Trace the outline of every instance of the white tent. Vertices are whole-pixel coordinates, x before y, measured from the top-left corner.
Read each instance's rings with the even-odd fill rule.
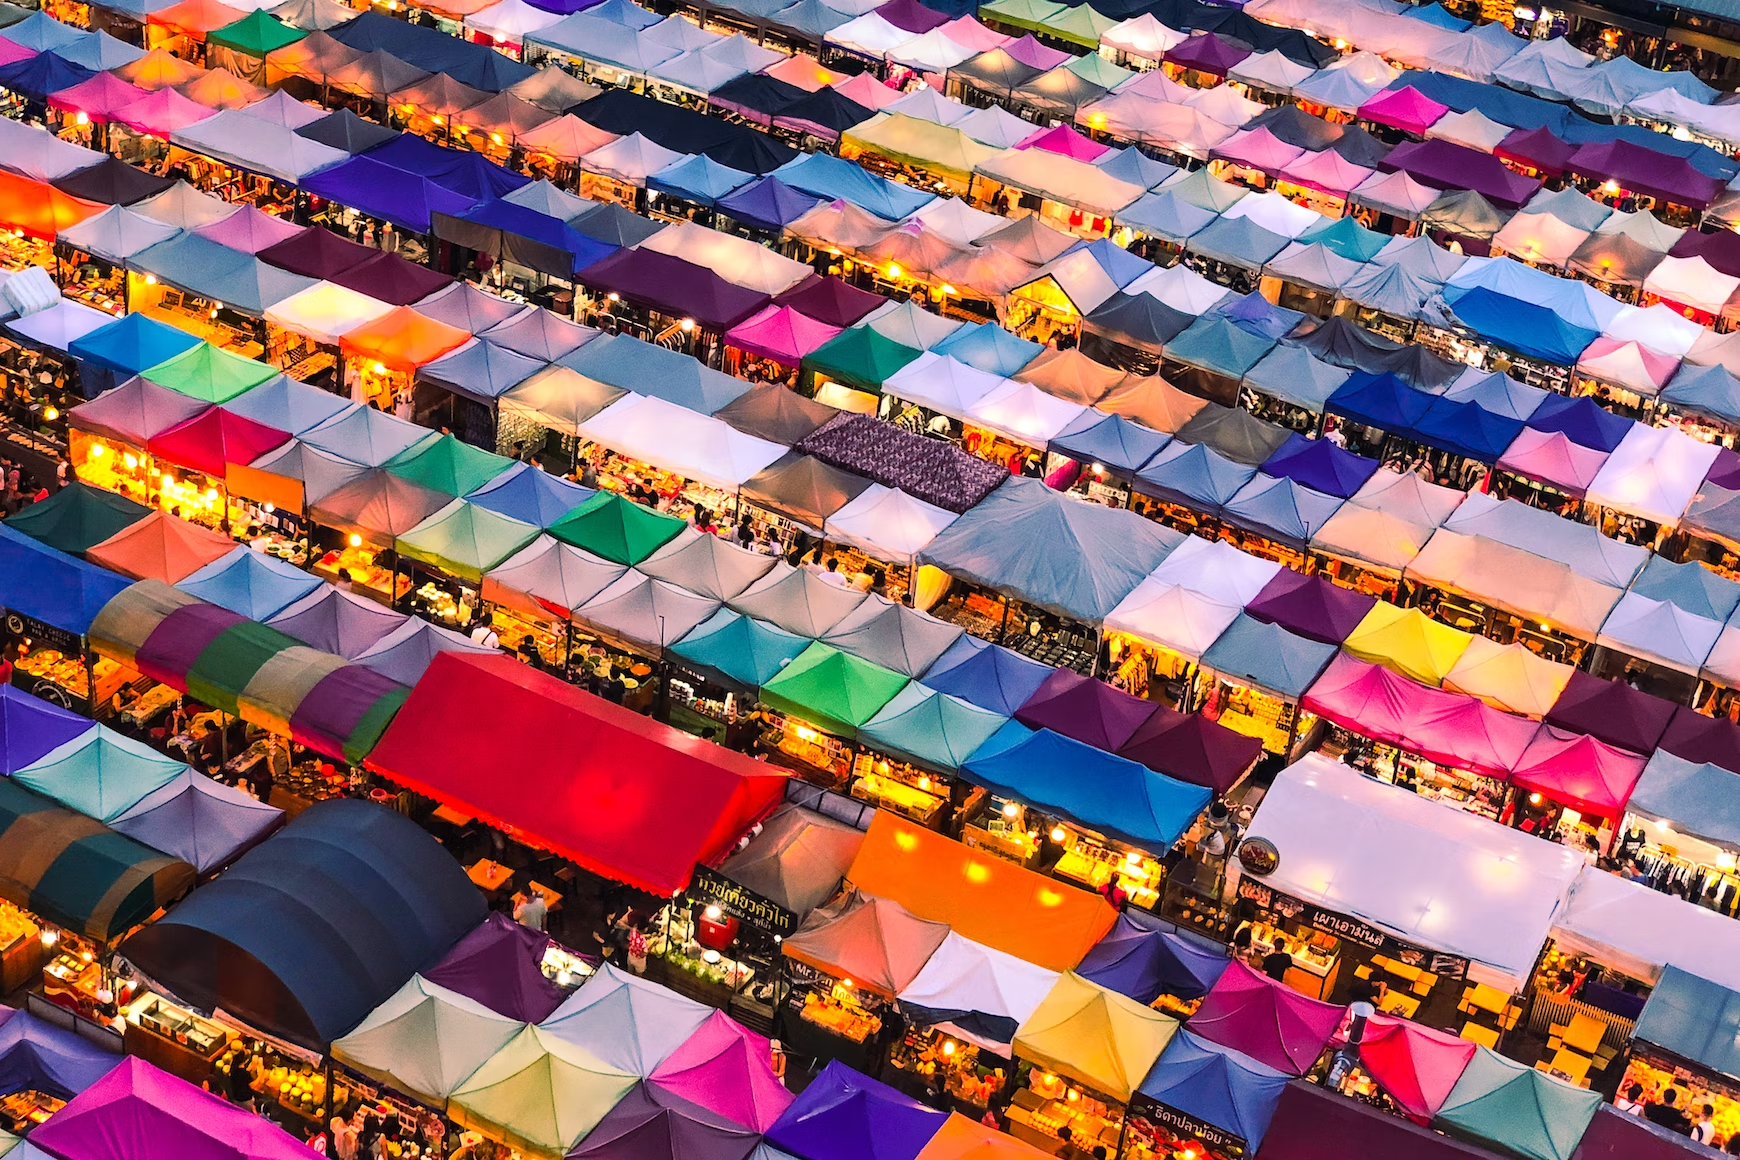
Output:
[[[1512,217],[1491,240],[1495,251],[1511,254],[1524,261],[1562,269],[1572,254],[1589,237],[1589,232],[1575,228],[1548,212],[1534,213],[1522,212]]]
[[[1712,314],[1720,314],[1729,300],[1740,287],[1740,278],[1722,273],[1714,268],[1701,256],[1664,258],[1649,274],[1643,285],[1644,292]]]
[[[1622,588],[1609,586],[1581,574],[1567,564],[1478,535],[1463,535],[1447,528],[1440,528],[1403,571],[1408,579],[1471,596],[1529,620],[1543,622],[1586,640],[1593,639],[1622,594]]]
[[[1425,135],[1429,139],[1441,139],[1489,154],[1513,131],[1512,127],[1490,119],[1477,109],[1471,109],[1465,112],[1447,114],[1427,129]]]
[[[1635,341],[1655,352],[1681,359],[1685,358],[1699,338],[1706,332],[1705,328],[1660,302],[1645,308],[1625,306],[1603,330],[1603,336],[1621,341]]]
[[[977,172],[991,179],[1089,213],[1110,215],[1133,202],[1145,192],[1142,188],[1111,176],[1089,164],[1043,150],[1009,149],[979,164]]]
[[[268,323],[327,345],[337,345],[342,335],[391,312],[393,306],[334,283],[322,281],[266,309],[264,317]]]
[[[502,0],[472,14],[463,21],[467,31],[485,34],[495,41],[516,44],[522,43],[526,36],[561,21],[564,16],[534,7],[523,0]],[[657,38],[650,38],[656,43],[665,43]]]
[[[1126,633],[1196,660],[1214,644],[1240,614],[1242,606],[1208,596],[1183,586],[1158,580],[1152,574],[1140,583],[1105,619],[1105,629]]]
[[[348,160],[348,153],[297,134],[291,127],[262,119],[244,110],[227,110],[172,132],[170,138],[173,144],[208,157],[286,182],[295,183],[314,173]]]
[[[1327,219],[1315,211],[1299,205],[1278,192],[1273,190],[1243,198],[1223,213],[1222,218],[1247,218],[1253,223],[1290,240],[1295,239],[1313,226],[1325,224]]]
[[[1600,645],[1692,675],[1697,676],[1722,631],[1722,623],[1691,613],[1670,602],[1656,600],[1628,591],[1609,614],[1595,641]]]
[[[1671,965],[1732,989],[1740,989],[1740,924],[1719,913],[1593,867],[1586,867],[1578,876],[1551,933],[1561,950],[1586,956],[1644,982],[1655,983],[1664,966]]]
[[[1184,103],[1221,124],[1236,128],[1242,126],[1267,109],[1265,105],[1242,96],[1232,85],[1220,84],[1197,92],[1186,99]]]
[[[1157,61],[1170,49],[1181,43],[1187,38],[1185,33],[1170,28],[1159,21],[1149,12],[1120,22],[1104,32],[1100,37],[1101,47],[1110,47],[1132,57]]]
[[[1648,350],[1636,341],[1623,342],[1602,338],[1592,343],[1576,361],[1575,368],[1579,374],[1648,397],[1656,396],[1671,378],[1678,365],[1676,361]]]
[[[883,383],[883,394],[913,403],[956,419],[964,419],[975,404],[1008,382],[1004,377],[979,370],[948,356],[926,351]]]
[[[505,605],[545,620],[551,618],[551,606],[571,612],[597,595],[626,572],[626,566],[607,561],[544,534],[483,577],[483,598],[493,603]]]
[[[776,558],[739,546],[724,537],[700,532],[693,528],[686,528],[638,566],[639,571],[713,600],[727,600],[739,594],[772,569]]]
[[[955,126],[975,111],[970,106],[946,96],[926,84],[886,105],[882,111],[889,114],[899,114],[945,126]],[[1020,122],[1030,133],[1032,126],[1025,122]]]
[[[1010,380],[984,396],[968,408],[965,418],[970,423],[987,428],[1029,446],[1042,449],[1066,427],[1088,409],[1084,406],[1057,398],[1028,383]]]
[[[1254,816],[1246,839],[1266,839],[1280,852],[1276,870],[1260,879],[1263,886],[1378,927],[1416,946],[1471,959],[1470,978],[1513,993],[1527,979],[1557,913],[1584,862],[1580,853],[1372,779],[1316,753],[1282,771]]]
[[[639,249],[673,256],[713,272],[730,283],[768,295],[776,295],[790,288],[812,273],[809,267],[744,238],[701,226],[692,221],[662,229],[641,243]]]
[[[414,976],[347,1035],[332,1044],[332,1057],[361,1072],[439,1107],[481,1065],[509,1042],[525,1026],[460,993]]]
[[[961,198],[937,197],[904,220],[921,222],[928,229],[963,247],[977,241],[984,236],[1009,224],[1005,218],[974,208]]]
[[[1692,501],[1720,450],[1719,446],[1692,438],[1675,428],[1633,425],[1598,471],[1587,492],[1588,501],[1670,526],[1676,525]]]
[[[661,655],[664,649],[682,638],[719,609],[719,601],[631,569],[573,613],[574,620],[609,638],[623,642],[655,656]]]
[[[948,123],[973,140],[1000,149],[1010,149],[1033,132],[1033,125],[1015,116],[1000,106],[994,105],[988,108],[975,110]]]
[[[943,28],[937,28],[915,37],[911,37],[887,51],[886,56],[890,62],[924,73],[941,74],[978,54],[978,50],[959,43],[948,36]]]
[[[880,561],[909,561],[958,518],[956,514],[922,501],[900,490],[873,483],[869,488],[826,519],[823,537],[854,545]]]
[[[53,306],[29,314],[8,324],[11,331],[40,345],[65,352],[72,343],[96,330],[115,322],[115,316],[80,302],[62,297]]]
[[[1231,292],[1228,288],[1212,281],[1181,263],[1169,267],[1157,268],[1142,275],[1125,287],[1126,294],[1146,293],[1172,308],[1194,316],[1202,314],[1230,296]]]
[[[1090,313],[1119,292],[1119,288],[1093,251],[1083,248],[1067,253],[1044,266],[1036,273],[1028,284],[1036,283],[1047,277],[1051,278],[1082,314]]]
[[[1181,585],[1215,600],[1243,606],[1249,604],[1283,568],[1280,564],[1251,555],[1224,541],[1191,536],[1184,540],[1150,576],[1156,583]]]
[[[0,168],[43,182],[53,181],[94,165],[104,160],[104,154],[58,137],[40,125],[0,117]]]
[[[628,394],[578,426],[581,436],[631,458],[661,467],[678,475],[731,492],[786,452],[784,446],[741,433],[724,422],[658,398]]]
[[[1290,93],[1293,87],[1314,75],[1315,70],[1288,57],[1277,49],[1268,52],[1252,54],[1231,68],[1227,74],[1228,79],[1282,94]]]
[[[1014,1032],[1027,1020],[1056,983],[1060,974],[950,932],[910,984],[897,996],[907,1020],[920,1023],[941,1019],[932,1026],[1009,1059]]]
[[[1459,534],[1480,536],[1565,564],[1576,572],[1611,588],[1625,589],[1650,555],[1647,547],[1625,543],[1603,536],[1597,529],[1512,500],[1499,500],[1482,492],[1471,493],[1444,522],[1444,527]],[[1698,468],[1700,480],[1708,461]]]
[[[914,34],[893,24],[873,11],[850,20],[828,32],[825,37],[826,42],[862,55],[877,58],[913,39]]]
[[[585,155],[582,161],[582,170],[641,186],[645,185],[647,177],[686,159],[688,155],[669,150],[652,142],[637,132],[613,141]]]

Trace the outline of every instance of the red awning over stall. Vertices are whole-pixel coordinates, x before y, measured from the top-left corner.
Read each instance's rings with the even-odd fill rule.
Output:
[[[786,778],[768,766],[612,704],[502,655],[441,653],[434,661],[368,760],[369,769],[501,827],[529,844],[552,850],[599,874],[667,897],[686,886],[696,862],[713,863],[727,855],[741,835],[781,800]]]

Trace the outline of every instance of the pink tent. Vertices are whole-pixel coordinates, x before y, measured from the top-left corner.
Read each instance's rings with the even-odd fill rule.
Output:
[[[1432,689],[1421,690],[1428,695],[1420,711],[1408,724],[1407,748],[1435,762],[1502,779],[1517,765],[1538,728],[1535,722],[1525,717],[1506,713],[1473,696]]]
[[[188,99],[172,88],[162,88],[115,111],[111,119],[139,133],[167,139],[171,132],[188,126],[215,115],[215,111]]]
[[[123,1156],[131,1160],[318,1160],[318,1154],[263,1117],[237,1107],[135,1057],[128,1057],[32,1133],[32,1144],[60,1160],[109,1160]]]
[[[1535,791],[1580,811],[1604,817],[1618,818],[1645,767],[1645,758],[1587,736],[1543,725],[1515,768],[1511,780],[1524,790]]]
[[[726,334],[727,344],[786,366],[797,366],[803,358],[840,333],[840,328],[827,325],[810,318],[788,306],[768,306]]]
[[[1427,689],[1382,666],[1358,660],[1344,653],[1338,653],[1304,697],[1303,707],[1333,723],[1384,743],[1399,744],[1405,739],[1409,725],[1426,697]]]
[[[1386,90],[1369,100],[1357,110],[1357,116],[1361,119],[1398,128],[1410,134],[1420,135],[1448,113],[1448,107],[1430,99],[1410,85],[1401,88]]]
[[[1547,432],[1525,427],[1497,462],[1499,468],[1525,478],[1546,483],[1570,495],[1580,497],[1584,494],[1610,453],[1576,444],[1561,432]]]
[[[36,56],[37,52],[0,37],[0,66],[16,63]]]
[[[1066,124],[1060,124],[1049,129],[1042,129],[1017,142],[1016,149],[1036,148],[1084,162],[1091,163],[1109,151],[1109,147],[1094,141]]]
[[[1644,395],[1653,395],[1661,389],[1679,368],[1680,361],[1672,356],[1662,354],[1632,340],[1622,340],[1603,336],[1595,339],[1584,351],[1576,364],[1579,371],[1592,377]]]
[[[771,1070],[769,1041],[717,1010],[651,1074],[650,1084],[757,1132],[766,1132],[795,1099]]]
[[[1305,151],[1278,138],[1266,126],[1253,130],[1241,130],[1214,147],[1210,154],[1211,158],[1224,159],[1270,173],[1276,173],[1302,156]]]
[[[1306,153],[1280,169],[1280,177],[1289,182],[1345,198],[1349,192],[1371,177],[1374,171],[1351,163],[1331,148],[1315,153]]]
[[[1314,1000],[1236,961],[1228,966],[1187,1024],[1190,1031],[1220,1045],[1240,1051],[1265,1064],[1295,1076],[1306,1074],[1316,1063],[1345,1016],[1345,1007]]]
[[[970,15],[960,17],[941,26],[941,31],[952,41],[980,52],[986,52],[1009,43],[1013,38],[994,31],[978,21]]]
[[[91,122],[99,124],[106,122],[116,111],[147,96],[147,91],[131,84],[106,71],[79,84],[52,94],[47,103],[52,108],[85,114]]]
[[[1444,1032],[1392,1016],[1377,1014],[1370,1018],[1360,1050],[1361,1067],[1408,1116],[1421,1124],[1428,1124],[1449,1095],[1476,1051],[1476,1044]]]
[[[844,97],[875,112],[899,100],[904,94],[899,90],[882,83],[869,73],[860,73],[835,83],[831,86]]]

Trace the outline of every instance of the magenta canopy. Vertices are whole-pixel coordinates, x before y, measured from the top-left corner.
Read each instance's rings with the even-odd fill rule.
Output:
[[[1722,181],[1701,172],[1685,158],[1667,155],[1625,139],[1583,145],[1566,162],[1566,169],[1578,176],[1615,182],[1627,192],[1651,196],[1665,202],[1703,210],[1724,190]]]
[[[1072,54],[1048,47],[1030,33],[1016,40],[1010,41],[1002,45],[1002,50],[1019,62],[1042,71],[1047,71],[1073,59]]]
[[[1525,790],[1537,791],[1558,802],[1586,813],[1617,819],[1622,812],[1646,764],[1643,757],[1612,746],[1587,735],[1567,732],[1548,726],[1542,727],[1513,770],[1512,782]]]
[[[770,305],[726,334],[726,344],[786,366],[798,366],[802,359],[840,333],[842,329],[809,318],[791,307]]]
[[[1357,118],[1393,127],[1418,136],[1423,136],[1426,130],[1448,113],[1449,107],[1430,99],[1411,86],[1381,91],[1357,110]]]
[[[1081,161],[1091,163],[1109,151],[1109,147],[1085,136],[1068,124],[1060,124],[1048,129],[1040,129],[1015,144],[1017,149],[1035,148]]]
[[[1190,1031],[1206,1039],[1241,1052],[1273,1068],[1297,1076],[1309,1071],[1316,1063],[1339,1026],[1346,1007],[1313,1000],[1238,961],[1230,964],[1187,1024]]]
[[[771,1070],[769,1041],[717,1010],[701,1026],[653,1071],[649,1083],[655,1088],[685,1100],[755,1132],[766,1132],[795,1099]]]
[[[1046,729],[1113,754],[1122,748],[1159,707],[1157,703],[1133,696],[1102,682],[1063,668],[1057,668],[1015,714],[1016,719],[1033,729]]]
[[[481,925],[462,938],[434,967],[422,973],[426,980],[469,997],[501,1015],[519,1021],[537,1024],[549,1016],[561,1003],[568,993],[544,975],[538,966],[552,940],[543,933],[529,929],[499,913],[491,913]]]
[[[1190,37],[1166,52],[1162,59],[1186,69],[1221,76],[1250,55],[1250,51],[1220,38],[1215,33],[1210,32],[1202,35]]]
[[[263,1117],[233,1105],[135,1057],[130,1056],[32,1132],[31,1143],[60,1160],[276,1160],[320,1160],[318,1154]]]
[[[1376,598],[1334,584],[1316,575],[1308,576],[1290,569],[1282,569],[1263,588],[1244,611],[1259,621],[1275,624],[1297,635],[1325,643],[1338,645],[1347,638],[1376,604]]]
[[[1118,755],[1138,762],[1170,777],[1213,790],[1217,795],[1226,794],[1253,766],[1264,750],[1262,738],[1243,735],[1197,713],[1185,714],[1160,705],[1119,750]]]
[[[1378,1014],[1371,1016],[1360,1049],[1360,1065],[1405,1114],[1420,1124],[1428,1124],[1449,1096],[1476,1051],[1476,1045],[1453,1034],[1390,1015]]]
[[[1524,177],[1507,168],[1494,156],[1440,139],[1422,142],[1405,142],[1391,151],[1379,165],[1384,171],[1404,171],[1423,184],[1437,189],[1474,190],[1495,204],[1515,209],[1523,205],[1541,188],[1541,180]]]

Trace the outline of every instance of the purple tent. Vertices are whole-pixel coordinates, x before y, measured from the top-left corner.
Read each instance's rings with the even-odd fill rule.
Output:
[[[1568,683],[1544,718],[1544,723],[1575,733],[1587,734],[1609,744],[1639,754],[1651,754],[1661,740],[1677,709],[1674,704],[1616,681],[1602,680],[1582,671],[1574,671]]]
[[[552,940],[545,934],[529,929],[499,913],[491,913],[481,925],[461,939],[435,967],[423,973],[424,979],[469,997],[504,1016],[529,1023],[540,1023],[560,1005],[568,993],[543,974],[539,965]]]
[[[202,652],[222,634],[238,624],[248,623],[245,617],[216,605],[196,604],[174,609],[152,630],[136,653],[134,667],[155,680],[178,687],[184,687],[186,675],[193,667]]]
[[[576,279],[594,288],[617,293],[626,300],[674,317],[692,319],[704,329],[723,332],[748,319],[768,304],[768,295],[732,284],[710,270],[666,254],[644,250],[621,250],[577,273]]]
[[[856,288],[833,275],[809,277],[779,295],[773,300],[776,305],[790,307],[801,314],[824,324],[843,328],[855,325],[869,314],[887,303],[881,296]]]
[[[1705,483],[1730,490],[1740,490],[1740,455],[1727,447],[1719,447],[1716,459],[1706,473]]]
[[[1493,152],[1496,157],[1552,175],[1561,175],[1578,147],[1561,139],[1544,126],[1533,130],[1517,129],[1502,140]]]
[[[1205,787],[1222,796],[1250,771],[1262,753],[1262,738],[1243,735],[1197,713],[1183,714],[1160,705],[1118,750],[1118,754],[1178,780]]]
[[[927,7],[915,0],[891,0],[874,10],[877,15],[900,29],[918,35],[950,22],[950,17],[946,14]]]
[[[0,685],[0,775],[8,776],[40,759],[52,750],[94,728],[93,722],[56,707],[10,685]]]
[[[281,823],[285,812],[261,802],[245,793],[187,769],[174,780],[149,794],[113,822],[111,828],[147,846],[184,860],[202,874],[222,867]]]
[[[1678,706],[1670,724],[1658,743],[1659,748],[1685,760],[1698,764],[1709,763],[1740,774],[1740,726],[1724,718],[1708,717],[1686,706]]]
[[[137,1058],[128,1057],[32,1132],[31,1143],[61,1160],[195,1160],[318,1160],[319,1154],[262,1117],[231,1104]]]
[[[1214,986],[1230,961],[1224,949],[1194,938],[1140,911],[1126,910],[1111,930],[1087,954],[1075,971],[1083,978],[1149,1006],[1163,993],[1187,1001],[1203,997]]]
[[[0,1096],[25,1091],[40,1091],[68,1101],[107,1075],[120,1061],[120,1056],[100,1049],[73,1032],[59,1028],[24,1011],[1,1007],[5,1020],[0,1026]]]
[[[331,586],[324,587],[289,606],[269,621],[271,626],[315,649],[353,660],[403,624],[407,617],[374,601],[343,592]]]
[[[1684,157],[1670,156],[1630,141],[1614,140],[1583,145],[1566,163],[1566,168],[1577,176],[1616,183],[1627,192],[1651,196],[1663,202],[1703,210],[1723,191],[1723,182],[1700,171]]]
[[[767,1142],[802,1160],[914,1160],[945,1122],[947,1114],[925,1106],[890,1087],[835,1061],[830,1062],[767,1133]]]
[[[760,1141],[757,1133],[675,1095],[641,1081],[568,1154],[568,1160],[744,1160]]]
[[[1432,188],[1471,190],[1479,193],[1493,203],[1515,209],[1522,206],[1541,188],[1542,181],[1524,177],[1507,168],[1493,155],[1440,139],[1421,142],[1405,142],[1391,151],[1379,167],[1386,171],[1402,171]]]
[[[406,687],[365,666],[354,663],[326,674],[297,706],[290,722],[292,737],[298,743],[330,755],[340,755],[358,764],[378,739],[409,692]]]
[[[1412,1160],[1491,1160],[1494,1154],[1481,1147],[1456,1141],[1404,1118],[1305,1081],[1293,1081],[1283,1091],[1257,1157],[1261,1160],[1390,1160],[1404,1156]],[[1627,1160],[1643,1160],[1643,1156],[1627,1156]]]
[[[1294,432],[1284,444],[1261,465],[1261,470],[1270,476],[1285,477],[1317,491],[1345,499],[1350,498],[1366,483],[1379,467],[1378,461],[1349,452],[1326,439],[1312,439]]]
[[[1067,669],[1058,668],[1053,671],[1035,693],[1015,714],[1016,719],[1033,729],[1046,729],[1107,752],[1117,753],[1160,707],[1157,703],[1138,698],[1102,682]]]
[[[1690,1141],[1685,1137],[1655,1125],[1642,1117],[1623,1113],[1613,1106],[1602,1104],[1586,1128],[1570,1160],[1695,1160],[1699,1157],[1712,1157],[1715,1153]]]
[[[1275,624],[1297,635],[1338,646],[1358,625],[1377,603],[1376,598],[1335,585],[1319,576],[1309,576],[1284,568],[1272,578],[1245,609],[1246,613],[1259,621]]]
[[[1239,47],[1211,32],[1190,37],[1165,53],[1163,59],[1186,69],[1224,77],[1228,70],[1250,56],[1250,50]]]

